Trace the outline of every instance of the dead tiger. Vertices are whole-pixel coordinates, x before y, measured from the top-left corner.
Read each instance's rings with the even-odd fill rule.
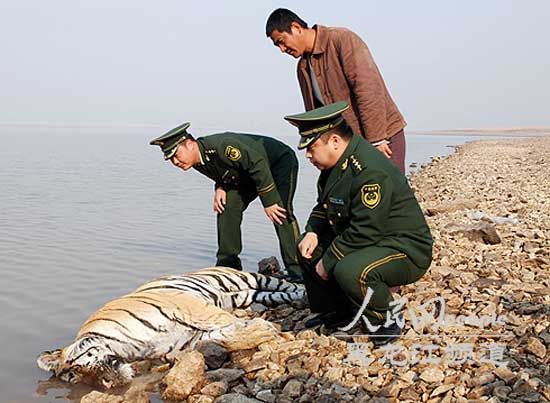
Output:
[[[254,273],[247,273],[224,267],[213,267],[181,275],[163,277],[144,284],[132,293],[109,302],[89,317],[80,329],[74,342],[64,348],[41,353],[36,362],[41,369],[52,372],[61,380],[72,383],[102,384],[108,387],[121,385],[131,380],[134,375],[131,363],[138,360],[165,358],[187,348],[192,348],[200,340],[215,340],[223,343],[246,334],[246,327],[261,328],[269,332],[276,332],[275,326],[261,319],[247,320],[239,319],[227,311],[247,307],[254,301],[270,306],[303,299],[305,294],[303,287],[283,280]]]

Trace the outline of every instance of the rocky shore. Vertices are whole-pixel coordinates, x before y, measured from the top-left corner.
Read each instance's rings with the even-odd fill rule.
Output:
[[[230,403],[245,402],[420,402],[465,402],[474,401],[541,402],[550,400],[549,342],[550,338],[550,137],[523,140],[480,141],[459,147],[456,153],[446,158],[437,158],[412,175],[411,183],[426,215],[435,240],[433,263],[427,275],[415,284],[401,288],[400,296],[396,296],[405,318],[403,336],[390,345],[376,349],[360,332],[324,334],[324,329],[304,330],[304,321],[311,317],[308,308],[300,304],[283,306],[270,310],[256,303],[249,310],[236,312],[240,317],[261,317],[277,323],[282,332],[254,343],[221,346],[206,342],[195,351],[182,353],[174,365],[143,365],[140,376],[129,388],[118,393],[94,391],[84,396],[81,402],[123,402],[176,401]]]

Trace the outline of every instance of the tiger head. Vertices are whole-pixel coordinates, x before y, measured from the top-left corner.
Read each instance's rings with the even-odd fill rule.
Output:
[[[102,385],[107,388],[119,386],[129,382],[134,377],[134,372],[130,364],[122,362],[113,352],[104,340],[98,340],[98,337],[90,336],[76,341],[64,348],[51,351],[45,351],[41,353],[37,359],[37,363],[38,367],[44,370],[53,372],[55,376],[63,381],[75,384],[78,383],[84,383],[90,385]]]

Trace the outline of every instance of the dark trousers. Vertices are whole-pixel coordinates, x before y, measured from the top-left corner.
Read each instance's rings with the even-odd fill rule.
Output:
[[[374,291],[364,314],[372,324],[379,324],[385,321],[387,312],[393,308],[389,305],[393,300],[390,288],[415,282],[425,274],[426,270],[418,268],[405,254],[391,248],[374,246],[365,247],[348,254],[338,262],[328,281],[321,279],[315,271],[315,266],[322,256],[327,247],[330,246],[331,240],[322,239],[314,252],[312,259],[305,259],[299,255],[299,260],[311,310],[313,312],[321,313],[335,311],[343,314],[350,313],[355,307],[360,307],[369,287]]]
[[[217,215],[218,246],[217,259],[217,265],[242,269],[241,262],[239,255],[242,251],[241,228],[243,213],[251,202],[258,196],[256,190],[251,186],[228,190],[224,213]],[[287,213],[287,217],[281,225],[274,224],[284,265],[289,272],[300,275],[295,245],[300,232],[293,208],[293,199],[296,188],[298,168],[298,162],[290,164],[281,164],[272,170],[273,179]]]
[[[392,151],[391,160],[399,169],[405,175],[405,163],[406,145],[404,133],[403,129],[390,138],[390,142],[389,146]]]

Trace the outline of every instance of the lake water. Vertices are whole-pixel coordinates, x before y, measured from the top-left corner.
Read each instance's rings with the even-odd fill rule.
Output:
[[[68,389],[64,385],[44,383],[50,376],[36,367],[35,360],[39,352],[67,345],[72,340],[82,322],[95,310],[109,300],[129,292],[144,282],[165,274],[180,273],[211,265],[215,262],[216,242],[215,216],[212,210],[213,184],[195,171],[184,172],[163,161],[159,148],[148,146],[148,141],[160,133],[151,129],[90,129],[16,128],[0,127],[0,263],[2,291],[0,295],[0,394],[2,402],[61,401],[76,399],[86,389]],[[246,270],[255,271],[259,259],[273,255],[279,256],[274,229],[265,217],[260,203],[255,200],[244,216],[242,262]],[[429,162],[431,156],[449,154],[455,150],[451,146],[481,138],[465,136],[407,135],[407,164]],[[299,154],[301,168],[294,209],[302,227],[315,200],[316,170]],[[278,138],[293,146],[296,142],[296,135]]]

